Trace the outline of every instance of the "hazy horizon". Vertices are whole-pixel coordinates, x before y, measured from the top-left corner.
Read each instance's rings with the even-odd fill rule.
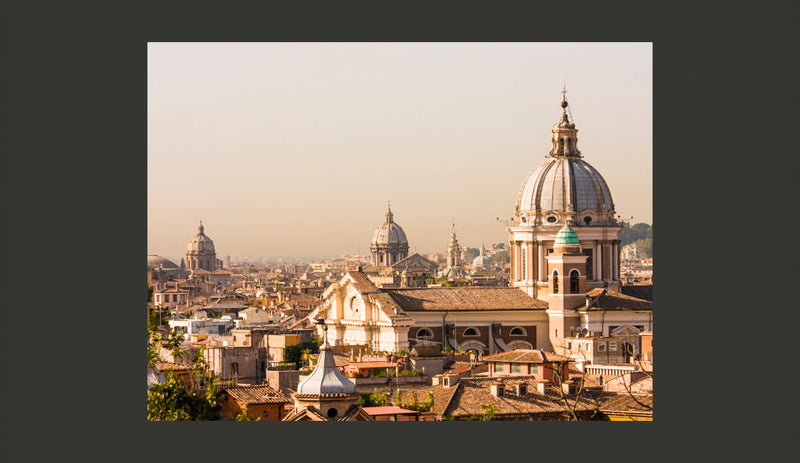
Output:
[[[565,82],[571,113],[578,129],[578,146],[585,160],[598,170],[609,185],[617,212],[623,219],[652,224],[652,45],[648,43],[149,43],[148,48],[148,253],[180,259],[202,219],[206,233],[214,242],[218,256],[330,256],[367,253],[373,232],[383,221],[389,200],[396,222],[405,230],[412,253],[442,253],[447,246],[453,218],[460,244],[470,247],[508,241],[505,225],[495,218],[510,219],[522,181],[550,152],[550,131],[560,114],[561,89]]]

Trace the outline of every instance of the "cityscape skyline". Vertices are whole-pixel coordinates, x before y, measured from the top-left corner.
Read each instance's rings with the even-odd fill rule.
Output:
[[[410,252],[441,253],[446,248],[453,219],[461,244],[471,247],[508,241],[504,221],[512,217],[515,199],[526,175],[544,159],[550,149],[550,130],[558,118],[564,84],[583,155],[607,180],[620,218],[652,224],[652,47],[650,43],[575,44],[545,43],[150,43],[148,53],[148,253],[174,258],[183,254],[201,219],[217,248],[218,256],[333,256],[345,254],[367,254],[373,231],[383,222],[387,202],[409,238]]]

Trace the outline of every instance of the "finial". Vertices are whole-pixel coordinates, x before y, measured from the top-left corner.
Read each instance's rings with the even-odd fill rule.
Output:
[[[562,99],[561,106],[562,108],[566,108],[568,104],[566,98],[566,92],[567,94],[565,83],[562,91]]]

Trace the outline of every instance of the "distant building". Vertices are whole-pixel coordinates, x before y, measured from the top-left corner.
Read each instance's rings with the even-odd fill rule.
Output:
[[[192,272],[200,269],[211,272],[222,267],[221,262],[217,259],[213,241],[209,237],[204,234],[204,228],[201,221],[196,236],[188,243],[186,254],[186,261],[187,269]]]

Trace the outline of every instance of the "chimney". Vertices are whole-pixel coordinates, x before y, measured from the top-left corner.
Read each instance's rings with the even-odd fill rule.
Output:
[[[540,394],[546,394],[546,390],[549,384],[549,380],[541,380],[543,381],[538,381],[536,385],[537,387],[537,392]]]

